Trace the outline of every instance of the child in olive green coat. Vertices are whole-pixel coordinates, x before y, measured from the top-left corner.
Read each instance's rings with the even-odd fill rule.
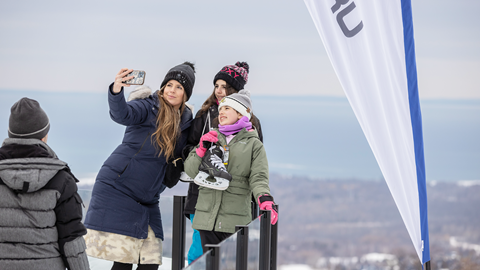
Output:
[[[191,178],[195,178],[199,171],[199,167],[207,150],[203,142],[209,142],[217,144],[228,150],[228,154],[224,155],[223,160],[226,170],[233,177],[226,190],[217,190],[204,186],[200,186],[198,199],[192,227],[199,231],[203,248],[205,253],[205,244],[217,244],[234,233],[236,225],[246,225],[252,220],[251,213],[251,195],[258,199],[259,207],[263,210],[271,210],[272,224],[276,223],[278,216],[273,198],[270,194],[269,183],[268,162],[264,147],[250,121],[251,117],[251,103],[248,91],[243,90],[222,99],[219,105],[219,128],[202,136],[199,146],[190,153],[185,163],[185,171]]]

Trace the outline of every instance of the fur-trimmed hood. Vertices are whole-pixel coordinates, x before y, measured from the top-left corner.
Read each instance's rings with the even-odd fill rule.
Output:
[[[148,86],[139,86],[129,94],[127,101],[127,102],[130,101],[138,99],[145,99],[149,97],[152,93],[152,91],[150,87]]]

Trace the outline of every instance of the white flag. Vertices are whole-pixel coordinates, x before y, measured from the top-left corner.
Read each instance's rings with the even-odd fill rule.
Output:
[[[410,0],[373,0],[369,1],[353,0],[305,0],[306,5],[321,37],[335,71],[378,163],[410,236],[422,264],[430,261],[426,185],[421,116],[418,92],[411,6]]]

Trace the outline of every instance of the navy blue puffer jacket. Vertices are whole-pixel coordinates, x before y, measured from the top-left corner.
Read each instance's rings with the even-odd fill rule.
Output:
[[[93,190],[90,204],[85,221],[85,226],[90,229],[120,234],[142,239],[147,238],[149,224],[157,237],[163,239],[163,232],[159,205],[160,193],[166,188],[163,184],[166,166],[166,161],[164,155],[158,156],[159,152],[155,146],[152,136],[156,129],[156,120],[159,109],[158,93],[156,92],[146,98],[126,102],[123,90],[117,94],[111,93],[113,83],[110,87],[108,100],[110,108],[110,116],[116,122],[126,126],[124,137],[122,142],[114,151],[104,163],[97,176]],[[191,109],[185,106],[180,122],[181,135],[177,142],[174,155],[179,158],[186,143],[193,116]]]

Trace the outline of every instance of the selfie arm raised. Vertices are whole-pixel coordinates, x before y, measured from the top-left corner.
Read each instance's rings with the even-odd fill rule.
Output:
[[[123,83],[126,81],[133,78],[133,76],[124,77],[128,74],[133,71],[133,69],[123,68],[116,74],[114,84],[112,90],[113,94],[117,94],[122,91],[122,87],[126,86],[126,87],[130,86],[130,85]]]

